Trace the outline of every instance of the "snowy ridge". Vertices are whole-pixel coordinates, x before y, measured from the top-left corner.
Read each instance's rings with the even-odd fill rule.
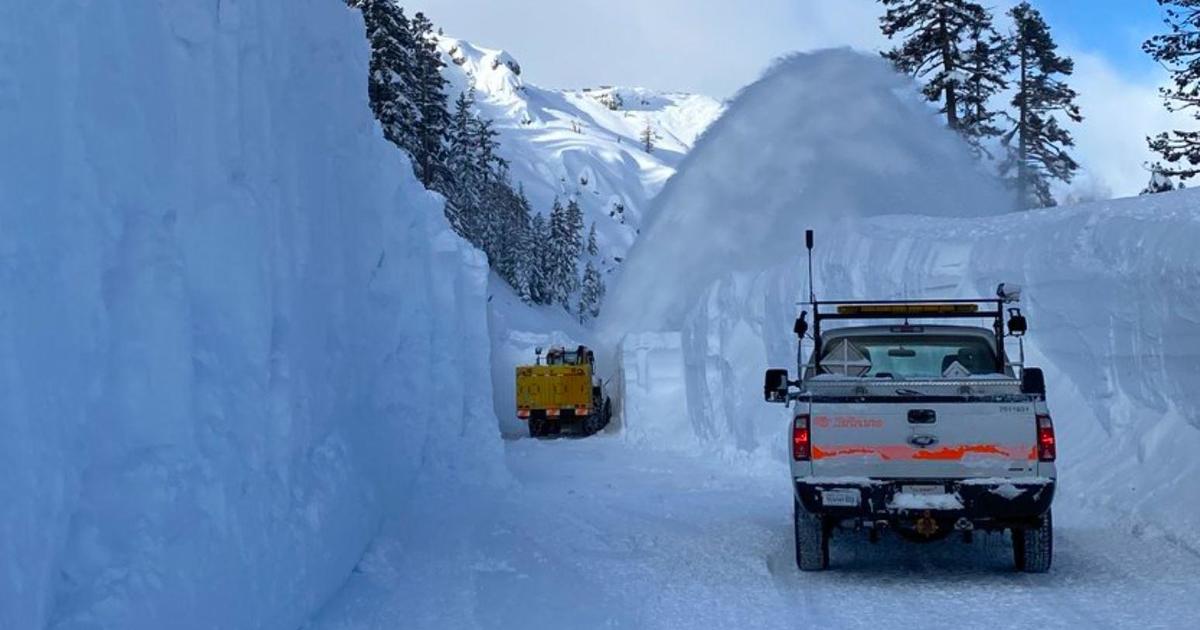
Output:
[[[360,14],[329,0],[198,3],[93,3],[65,0],[4,6],[0,28],[0,448],[0,628],[296,628],[341,585],[388,514],[405,509],[413,489],[461,477],[503,481],[487,368],[487,263],[448,229],[440,201],[413,180],[409,166],[373,123],[363,87],[368,54]]]
[[[691,94],[661,93],[639,88],[604,88],[573,90],[544,89],[524,82],[520,64],[507,52],[480,47],[464,40],[442,37],[439,42],[450,85],[447,89],[451,100],[474,84],[478,106],[484,116],[495,120],[501,143],[501,156],[510,161],[513,180],[523,184],[535,211],[547,214],[554,198],[576,197],[584,211],[585,225],[596,222],[603,269],[612,270],[635,240],[652,200],[705,129],[721,114],[724,106],[710,98]],[[639,138],[648,123],[656,135],[654,152],[646,154]]]

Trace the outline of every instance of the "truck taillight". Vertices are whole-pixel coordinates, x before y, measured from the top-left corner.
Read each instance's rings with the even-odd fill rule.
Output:
[[[792,452],[794,460],[799,461],[807,461],[811,459],[811,447],[810,416],[806,414],[796,416],[794,421],[792,439]]]
[[[1056,460],[1056,442],[1055,433],[1051,416],[1043,414],[1037,414],[1037,430],[1038,452],[1039,461],[1046,462],[1052,462]]]

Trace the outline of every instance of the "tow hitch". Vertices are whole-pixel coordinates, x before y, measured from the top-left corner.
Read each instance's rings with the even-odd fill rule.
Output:
[[[927,510],[923,514],[915,523],[915,529],[918,534],[927,538],[932,538],[938,532],[939,528],[936,520],[932,517],[931,512]]]
[[[960,517],[955,524],[954,529],[963,533],[963,542],[969,544],[973,542],[973,535],[974,525],[971,521],[964,517]]]

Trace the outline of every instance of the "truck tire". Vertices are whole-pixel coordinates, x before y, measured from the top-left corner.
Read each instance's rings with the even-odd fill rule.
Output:
[[[547,433],[547,420],[531,418],[528,421],[529,434],[531,438],[539,438],[545,436]]]
[[[1040,518],[1038,524],[1033,527],[1012,530],[1014,559],[1017,570],[1029,573],[1043,573],[1048,572],[1052,563],[1053,549],[1053,526],[1052,513],[1048,511],[1045,515]]]
[[[585,418],[582,424],[582,431],[585,436],[592,436],[603,428],[602,413],[599,409],[593,411],[590,415]]]
[[[821,517],[809,514],[800,506],[798,502],[794,501],[794,529],[796,560],[797,567],[801,571],[821,571],[827,569],[829,565],[829,531],[826,527]]]

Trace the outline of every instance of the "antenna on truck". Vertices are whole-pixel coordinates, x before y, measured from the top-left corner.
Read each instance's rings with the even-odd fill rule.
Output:
[[[807,311],[802,311],[800,315],[796,320],[794,326],[794,332],[797,337],[797,366],[799,378],[803,379],[804,368],[803,361],[803,342],[808,332],[809,326],[807,319]],[[808,256],[808,281],[810,304],[816,314],[816,304],[812,265],[812,253],[814,245],[814,230],[808,229],[805,234],[805,239]]]
[[[812,256],[814,245],[814,230],[808,229],[805,234],[806,245],[808,257],[808,280],[810,295],[810,304],[816,304],[815,291],[813,281]]]

